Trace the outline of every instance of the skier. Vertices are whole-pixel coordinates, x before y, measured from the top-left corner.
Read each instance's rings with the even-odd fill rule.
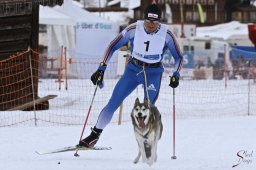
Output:
[[[179,84],[179,79],[180,75],[179,73],[183,63],[183,57],[181,54],[178,43],[176,41],[174,36],[170,30],[168,30],[168,26],[160,23],[159,21],[161,17],[161,9],[154,3],[146,8],[144,12],[144,20],[139,20],[125,28],[110,44],[106,50],[103,60],[100,64],[96,72],[92,74],[91,79],[94,85],[103,86],[104,71],[106,70],[108,62],[115,51],[130,41],[130,46],[131,56],[127,65],[124,73],[120,80],[117,83],[110,99],[106,106],[101,111],[96,124],[91,130],[92,130],[90,135],[79,142],[78,147],[93,147],[98,140],[103,130],[111,120],[113,114],[127,96],[140,84],[145,84],[144,69],[146,74],[148,87],[148,93],[150,104],[154,106],[159,94],[162,75],[164,69],[161,62],[163,58],[163,52],[168,49],[169,49],[175,60],[174,68],[175,70],[170,78],[170,86],[175,89]],[[146,90],[144,85],[144,93],[146,94]],[[145,94],[144,100],[148,100]]]

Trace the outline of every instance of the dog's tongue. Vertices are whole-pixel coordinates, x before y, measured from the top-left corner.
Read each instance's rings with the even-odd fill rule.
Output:
[[[141,128],[145,128],[144,118],[138,118],[139,125]]]

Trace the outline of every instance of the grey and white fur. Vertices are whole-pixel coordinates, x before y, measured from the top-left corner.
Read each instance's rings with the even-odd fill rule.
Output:
[[[131,116],[134,129],[135,136],[137,141],[139,150],[138,149],[138,154],[134,161],[135,164],[139,162],[140,157],[142,157],[142,162],[146,163],[150,166],[155,162],[157,161],[157,144],[160,139],[162,135],[163,126],[161,120],[161,115],[156,106],[148,106],[148,102],[146,101],[142,102],[141,104],[138,98],[137,98],[131,113]]]

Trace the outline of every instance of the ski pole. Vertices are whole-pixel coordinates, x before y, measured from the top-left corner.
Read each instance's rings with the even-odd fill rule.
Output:
[[[173,88],[173,156],[170,158],[174,159],[178,159],[177,158],[175,155],[175,129],[176,131],[175,126],[175,88]]]
[[[83,135],[83,134],[85,130],[86,125],[89,117],[93,102],[96,95],[96,92],[98,88],[99,84],[98,83],[101,79],[101,77],[99,77],[96,83],[96,85],[93,96],[91,102],[91,104],[90,104],[88,112],[85,120],[83,128],[81,134],[79,142],[79,144],[82,139]],[[75,151],[74,156],[78,157],[80,155],[78,153],[79,149],[76,149],[76,153]]]

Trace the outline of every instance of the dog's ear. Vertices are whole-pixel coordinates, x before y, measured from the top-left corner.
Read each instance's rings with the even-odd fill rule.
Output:
[[[135,102],[135,106],[136,105],[140,104],[139,98],[136,98]]]
[[[150,106],[148,106],[149,104],[147,99],[145,100],[144,101],[144,105],[148,107]]]

